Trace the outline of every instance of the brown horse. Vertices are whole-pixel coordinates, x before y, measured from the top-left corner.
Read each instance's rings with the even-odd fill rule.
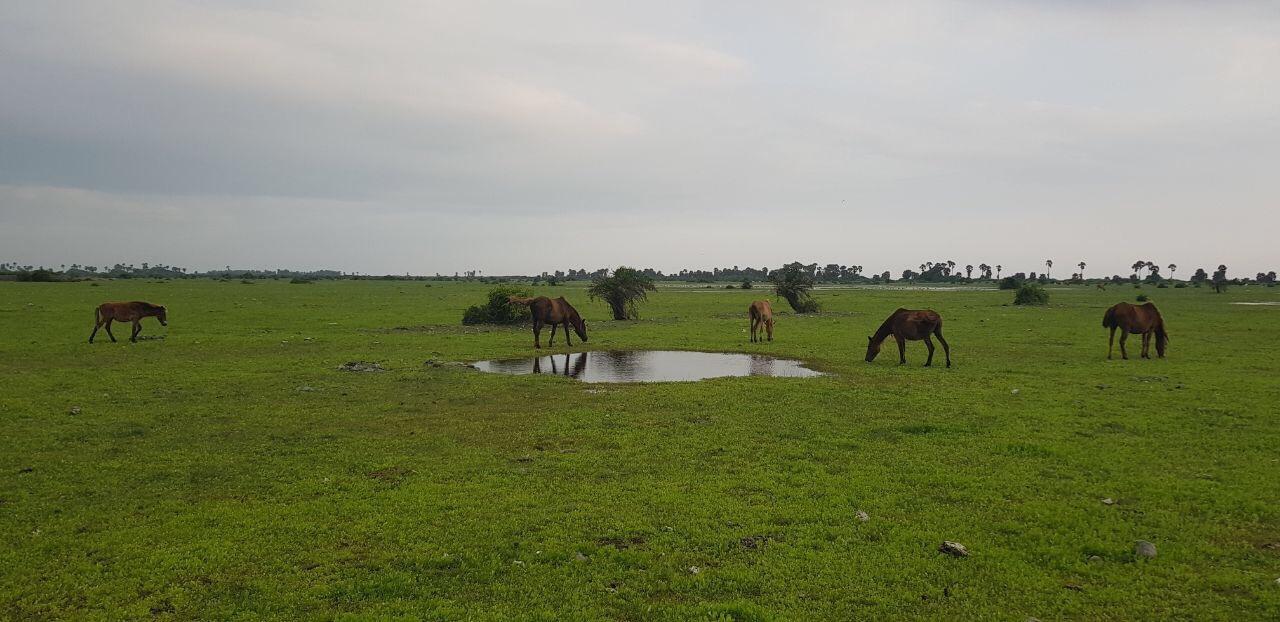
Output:
[[[751,303],[749,307],[749,311],[751,342],[757,342],[761,340],[756,335],[762,330],[766,333],[768,341],[773,341],[773,331],[774,321],[770,303],[765,300],[758,300]]]
[[[1112,358],[1116,329],[1121,328],[1120,347],[1123,359],[1127,360],[1126,341],[1130,333],[1142,335],[1141,357],[1149,359],[1149,348],[1152,336],[1156,338],[1156,349],[1159,357],[1164,358],[1168,339],[1162,317],[1153,303],[1148,302],[1138,307],[1126,302],[1121,302],[1111,307],[1105,312],[1102,326],[1110,329],[1108,359]]]
[[[887,318],[873,336],[868,337],[868,345],[865,360],[870,363],[876,358],[883,342],[889,335],[893,335],[897,343],[900,356],[900,364],[905,364],[905,340],[924,340],[928,350],[928,358],[924,366],[930,367],[935,349],[930,336],[936,335],[944,350],[947,368],[951,366],[949,355],[949,346],[942,333],[942,319],[934,310],[910,310],[900,307]]]
[[[563,325],[566,343],[568,347],[572,345],[569,331],[571,326],[584,344],[588,340],[586,324],[577,311],[562,297],[551,299],[544,296],[529,298],[514,296],[509,296],[508,301],[513,304],[528,306],[532,314],[535,348],[541,348],[540,341],[540,332],[544,325],[549,324],[553,326],[548,345],[553,346],[556,329]]]
[[[112,321],[132,322],[133,326],[130,341],[136,343],[138,335],[141,331],[141,320],[146,317],[156,317],[163,326],[167,326],[166,307],[139,301],[127,302],[103,303],[95,309],[95,327],[89,339],[89,343],[93,343],[97,331],[105,325],[106,331],[113,343],[117,341],[111,330]]]

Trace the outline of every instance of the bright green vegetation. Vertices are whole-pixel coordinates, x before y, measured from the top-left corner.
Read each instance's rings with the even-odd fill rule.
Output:
[[[1162,289],[1152,295],[1170,326],[1170,359],[1146,360],[1107,360],[1103,309],[1136,293],[1131,288],[1051,287],[1048,307],[1014,307],[1011,291],[816,290],[821,315],[780,314],[774,343],[748,343],[747,303],[767,292],[659,286],[636,322],[617,322],[579,286],[538,287],[535,293],[567,296],[589,320],[591,349],[648,348],[765,352],[809,361],[834,375],[815,379],[745,378],[651,385],[589,385],[558,377],[488,375],[450,362],[532,354],[528,329],[460,326],[463,309],[484,301],[489,286],[411,282],[127,282],[0,284],[0,618],[161,618],[650,619],[1278,619],[1280,610],[1280,307],[1232,305],[1242,301],[1280,302],[1280,290],[1257,287]],[[867,336],[898,305],[941,312],[956,367],[924,369],[924,344],[909,343],[908,366],[898,367],[892,343],[874,365],[862,362]],[[169,305],[168,330],[148,319],[139,344],[86,343],[96,302],[133,298]],[[335,369],[352,360],[377,361],[389,371],[358,374]],[[936,552],[943,539],[962,542],[973,555],[958,559]],[[1134,542],[1156,543],[1156,559],[1135,559]]]

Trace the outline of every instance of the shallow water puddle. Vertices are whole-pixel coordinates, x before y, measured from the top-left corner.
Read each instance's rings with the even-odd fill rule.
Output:
[[[587,382],[648,382],[693,381],[716,377],[745,376],[809,377],[825,375],[805,367],[802,361],[775,358],[770,356],[753,354],[696,352],[688,351],[596,351],[560,354],[530,358],[482,361],[475,363],[474,367],[484,372],[512,374],[550,374],[561,375]]]
[[[1280,306],[1280,302],[1276,302],[1235,302],[1229,303],[1234,305],[1257,306]]]

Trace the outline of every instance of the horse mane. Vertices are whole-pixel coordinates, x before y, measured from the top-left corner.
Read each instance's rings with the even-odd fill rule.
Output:
[[[876,340],[881,341],[890,334],[892,333],[892,326],[894,318],[898,316],[900,313],[907,312],[907,309],[900,307],[890,314],[877,330],[874,336]]]
[[[148,311],[153,311],[163,309],[163,305],[155,305],[151,303],[143,301],[136,301],[131,304],[138,305]]]

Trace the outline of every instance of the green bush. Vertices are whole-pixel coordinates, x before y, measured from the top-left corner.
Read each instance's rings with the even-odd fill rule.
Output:
[[[647,300],[647,292],[656,290],[652,278],[639,271],[621,265],[611,274],[594,278],[588,292],[590,298],[603,300],[608,304],[614,320],[628,320],[638,318],[638,303]]]
[[[314,282],[309,279],[297,277],[293,277],[288,283],[295,284],[310,284]]]
[[[1140,293],[1136,296],[1136,300],[1139,302],[1145,302],[1149,301],[1149,297],[1144,293]]]
[[[1007,277],[1003,277],[999,282],[998,289],[1003,290],[1011,290],[1018,289],[1022,283],[1014,277],[1009,276]]]
[[[1014,305],[1044,305],[1048,303],[1049,297],[1048,293],[1038,284],[1031,282],[1020,284],[1015,294]]]
[[[1184,282],[1177,282],[1174,287],[1177,288],[1186,288],[1187,284]]]
[[[768,277],[774,285],[775,294],[787,300],[791,307],[798,313],[814,313],[820,311],[820,304],[810,296],[810,292],[815,285],[815,279],[800,263],[792,263],[772,272]]]
[[[745,290],[749,290],[753,288],[753,287],[752,283],[748,280],[744,280],[741,285],[740,288]]]
[[[1168,288],[1168,285],[1164,282],[1160,282],[1157,286],[1158,289],[1161,289]]]
[[[527,297],[532,294],[528,289],[511,286],[500,286],[490,290],[487,296],[487,302],[482,305],[474,305],[465,309],[462,321],[463,325],[490,324],[520,324],[530,320],[531,316],[527,306],[511,304],[508,299],[512,296]]]

